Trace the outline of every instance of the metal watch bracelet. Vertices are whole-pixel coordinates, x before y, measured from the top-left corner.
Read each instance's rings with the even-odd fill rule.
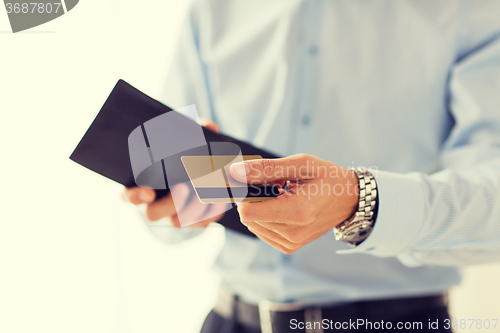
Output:
[[[357,212],[347,220],[333,228],[336,240],[338,240],[349,243],[355,246],[364,241],[370,234],[374,225],[374,212],[377,202],[377,185],[372,173],[364,169],[358,168],[351,168],[357,175],[359,183],[359,202]]]

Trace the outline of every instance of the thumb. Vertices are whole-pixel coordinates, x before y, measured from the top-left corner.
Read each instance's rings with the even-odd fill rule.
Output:
[[[207,128],[217,133],[219,133],[220,132],[219,127],[215,122],[210,119],[206,118],[200,118],[198,121],[198,123],[202,126]]]
[[[295,180],[311,178],[312,172],[312,168],[314,167],[315,159],[313,156],[302,154],[298,154],[283,158],[271,159],[264,159],[252,160],[235,163],[230,166],[230,175],[236,180],[244,183],[255,184],[271,183],[271,182],[283,180]]]

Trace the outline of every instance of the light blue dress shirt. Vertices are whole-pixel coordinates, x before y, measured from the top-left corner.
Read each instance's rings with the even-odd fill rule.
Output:
[[[252,304],[264,299],[281,302],[301,301],[307,304],[425,295],[443,292],[460,281],[458,266],[500,260],[500,1],[414,0],[339,1],[327,0],[207,0],[194,2],[181,35],[178,49],[167,81],[164,102],[175,108],[195,103],[201,116],[211,118],[219,124],[222,132],[285,156],[297,153],[308,153],[347,167],[364,166],[374,170],[379,189],[379,210],[374,232],[356,249],[335,240],[331,231],[289,256],[260,241],[226,230],[226,242],[215,263],[225,285]],[[187,228],[151,228],[164,241],[173,242],[192,237],[200,233]]]

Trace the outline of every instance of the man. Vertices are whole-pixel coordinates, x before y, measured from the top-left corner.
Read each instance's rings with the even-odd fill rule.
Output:
[[[253,161],[231,166],[231,175],[238,180],[253,183],[287,181],[289,192],[267,202],[238,204],[241,221],[260,238],[254,239],[226,230],[226,243],[215,264],[224,282],[219,302],[204,324],[202,332],[316,332],[340,329],[365,332],[395,329],[440,332],[451,331],[443,294],[460,281],[459,266],[500,260],[500,1],[305,1],[293,0],[243,1],[206,0],[193,3],[168,80],[165,102],[175,108],[195,103],[201,116],[212,119],[223,132],[288,157],[276,160]],[[136,188],[124,191],[125,199],[135,204],[146,203],[149,221],[167,219],[177,226],[180,222],[170,197],[154,202],[154,191]],[[169,243],[192,237],[202,232],[194,228],[172,229],[161,237]],[[182,211],[205,211],[193,200]],[[218,218],[208,216],[194,226],[205,226]],[[355,216],[356,212],[368,207],[366,216]],[[355,173],[347,168],[366,166]],[[302,175],[287,171],[302,168]],[[334,175],[315,170],[336,170]],[[329,190],[317,191],[325,185]]]

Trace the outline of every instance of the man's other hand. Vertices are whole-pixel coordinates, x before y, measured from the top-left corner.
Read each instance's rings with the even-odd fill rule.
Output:
[[[225,204],[204,204],[199,201],[196,195],[192,195],[190,187],[185,184],[178,184],[172,188],[170,193],[165,197],[155,201],[156,195],[155,191],[151,189],[137,187],[129,188],[125,188],[122,193],[122,197],[124,201],[137,205],[146,204],[145,216],[149,221],[153,222],[165,219],[177,228],[188,225],[197,228],[203,228],[212,222],[216,222],[221,219],[227,208]],[[219,131],[217,124],[208,119],[200,119],[199,124],[216,132]]]
[[[261,239],[277,249],[287,254],[291,254],[306,244],[318,238],[339,224],[352,216],[357,210],[359,197],[357,188],[358,180],[354,172],[328,161],[310,155],[301,154],[277,159],[265,159],[248,161],[232,164],[230,168],[231,176],[242,183],[257,184],[287,181],[289,192],[281,189],[281,195],[274,199],[261,202],[244,202],[238,204],[238,209],[242,223],[251,231]]]
[[[203,228],[212,222],[216,222],[222,218],[226,209],[225,204],[213,204],[209,205],[201,203],[195,195],[190,195],[190,188],[185,184],[178,184],[172,188],[170,193],[165,197],[155,201],[155,191],[151,189],[137,187],[129,188],[125,188],[122,193],[122,197],[124,201],[137,205],[146,204],[145,216],[149,221],[153,222],[164,219],[177,228],[188,225],[192,227]]]

